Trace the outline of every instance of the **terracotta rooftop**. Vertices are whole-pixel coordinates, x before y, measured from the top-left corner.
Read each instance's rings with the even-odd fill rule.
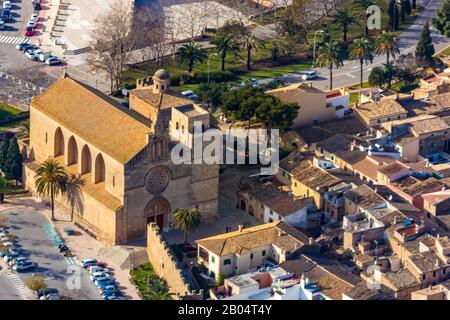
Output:
[[[418,282],[412,273],[407,269],[401,269],[401,270],[394,272],[389,272],[384,275],[386,279],[392,286],[398,290],[405,289],[419,284]]]
[[[192,100],[185,98],[182,94],[177,92],[173,90],[170,90],[166,93],[162,94],[161,109],[171,108],[186,105],[192,104]],[[141,88],[135,89],[130,91],[130,95],[134,95],[145,102],[154,107],[156,107],[160,100],[160,93],[153,93],[153,86],[146,86]]]
[[[378,171],[388,177],[389,177],[403,170],[408,169],[408,167],[404,164],[399,161],[395,161],[388,164],[386,164],[382,166],[378,169]]]
[[[446,121],[438,117],[435,118],[417,121],[411,123],[411,128],[412,132],[416,135],[419,135],[431,133],[440,131],[447,130],[450,128]]]
[[[431,272],[435,270],[439,269],[445,266],[445,265],[437,255],[433,252],[422,252],[409,256],[408,259],[411,263],[420,273],[424,273]]]
[[[369,187],[364,184],[352,190],[350,190],[344,193],[344,197],[349,200],[355,203],[359,206],[366,210],[374,207],[382,205],[386,203],[386,201],[373,190]]]
[[[318,89],[303,83],[299,84],[295,84],[279,88],[267,91],[265,93],[280,99],[285,102],[291,103],[298,102],[303,94],[308,93],[314,93],[323,94],[324,104],[325,102],[326,93]]]
[[[407,112],[397,101],[393,100],[383,100],[377,103],[373,102],[369,102],[358,105],[355,109],[364,119],[369,120],[376,120],[381,118],[392,117],[392,118],[396,116],[406,114]]]
[[[131,159],[147,145],[147,137],[150,132],[149,121],[137,113],[122,106],[115,100],[99,91],[69,77],[58,80],[42,94],[31,101],[31,110],[36,109],[48,116],[59,124],[121,163],[125,163]]]
[[[440,203],[449,199],[450,199],[450,190],[448,190],[443,192],[439,192],[428,194],[424,194],[423,196],[424,200],[428,201],[429,203],[436,204]]]
[[[401,190],[412,197],[414,197],[440,190],[441,189],[446,186],[446,184],[434,178],[430,178],[424,181],[421,181],[415,178],[410,176],[406,176],[395,181],[390,184]]]
[[[196,241],[197,244],[219,256],[250,253],[252,249],[269,245],[274,245],[289,252],[293,252],[298,249],[309,243],[309,238],[298,230],[280,221],[265,224],[249,228],[245,228],[241,231],[230,232],[202,239]]]
[[[314,190],[319,191],[324,188],[328,188],[337,184],[342,181],[329,173],[322,169],[318,168],[313,165],[308,161],[303,161],[298,164],[291,172],[296,180],[309,188]]]
[[[445,109],[449,109],[450,107],[450,92],[446,93],[445,93],[433,96],[431,99],[431,101],[437,105],[439,107]]]

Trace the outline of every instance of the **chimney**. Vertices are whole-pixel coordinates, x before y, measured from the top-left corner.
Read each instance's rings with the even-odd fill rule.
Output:
[[[397,216],[394,216],[394,225],[396,225],[398,223],[397,218]]]
[[[309,245],[313,245],[314,241],[313,237],[309,237]]]
[[[238,232],[242,232],[244,228],[244,226],[242,225],[238,225]]]
[[[437,258],[435,262],[435,267],[438,268],[439,268],[439,261]]]
[[[441,190],[443,192],[447,191],[446,190],[446,187],[444,185]]]

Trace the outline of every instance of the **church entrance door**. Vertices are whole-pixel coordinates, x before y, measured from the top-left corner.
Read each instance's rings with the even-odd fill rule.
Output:
[[[148,217],[147,220],[147,224],[154,222],[155,222],[160,229],[163,229],[164,225],[164,214],[158,214],[160,215]]]
[[[148,224],[153,222],[156,223],[161,230],[165,227],[169,220],[170,206],[168,201],[163,197],[158,197],[153,198],[146,207],[145,211],[146,223]]]

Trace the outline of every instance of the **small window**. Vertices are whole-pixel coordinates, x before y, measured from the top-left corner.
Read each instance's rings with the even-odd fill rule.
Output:
[[[285,176],[285,172],[283,170],[282,172],[282,176]]]
[[[436,271],[433,271],[433,277],[436,277]]]
[[[115,176],[113,176],[112,179],[112,185],[114,188],[115,184]]]
[[[231,259],[225,259],[224,261],[224,265],[231,265]]]
[[[422,280],[425,280],[426,276],[426,274],[423,274],[422,276]]]
[[[250,255],[250,259],[253,259],[254,256],[253,253]]]
[[[446,272],[446,268],[443,268],[443,274],[447,273]]]
[[[46,131],[45,138],[45,143],[49,142],[48,141],[48,134]]]
[[[397,120],[400,120],[401,118],[401,116],[397,116]]]
[[[266,251],[264,249],[262,252],[262,253],[263,258],[266,254]]]
[[[214,265],[215,261],[215,257],[213,256],[211,256],[211,263],[213,263]]]
[[[436,143],[432,142],[431,141],[430,148],[434,148],[435,144]]]

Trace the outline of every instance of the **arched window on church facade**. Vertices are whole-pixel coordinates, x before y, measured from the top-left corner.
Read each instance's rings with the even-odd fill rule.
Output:
[[[74,137],[72,136],[69,138],[67,152],[68,152],[67,159],[67,164],[68,166],[79,163],[78,162],[78,149],[76,141]]]
[[[59,126],[55,132],[54,141],[54,157],[56,157],[64,155],[65,150],[64,143],[64,139],[63,134]]]
[[[102,155],[100,154],[98,154],[95,161],[95,172],[94,170],[95,177],[94,182],[97,183],[104,182],[105,180],[105,163]]]
[[[92,160],[91,153],[88,146],[86,145],[84,145],[81,155],[81,174],[84,174],[92,172]]]

